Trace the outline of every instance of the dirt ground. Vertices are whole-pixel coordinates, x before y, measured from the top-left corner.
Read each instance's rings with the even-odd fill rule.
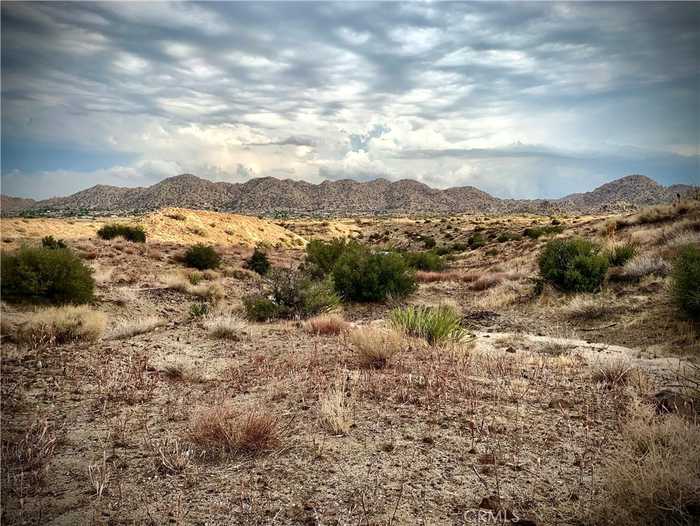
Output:
[[[64,238],[95,269],[98,286],[95,309],[108,315],[107,333],[98,341],[27,349],[2,336],[2,447],[21,441],[30,429],[44,429],[55,440],[51,460],[38,477],[3,468],[3,524],[384,524],[477,525],[479,509],[497,506],[513,524],[578,525],[598,493],[598,471],[615,448],[631,397],[653,394],[700,356],[698,325],[679,317],[667,293],[668,277],[648,276],[633,282],[609,282],[598,297],[607,307],[596,319],[573,319],[567,307],[572,299],[548,287],[536,294],[537,256],[548,237],[497,242],[498,234],[551,223],[551,218],[531,216],[493,217],[458,216],[442,218],[363,218],[266,222],[265,232],[280,243],[267,243],[273,266],[291,267],[302,260],[305,240],[348,235],[378,245],[421,248],[427,235],[440,247],[465,242],[477,231],[487,239],[485,246],[449,253],[449,269],[440,277],[423,276],[419,289],[404,303],[456,306],[473,340],[438,348],[415,341],[386,368],[374,370],[359,366],[346,332],[338,336],[309,335],[300,321],[248,323],[236,339],[214,339],[191,309],[202,298],[166,287],[166,276],[185,271],[177,259],[191,239],[151,239],[144,245],[102,241],[61,219],[50,232],[26,219],[8,229],[3,218],[3,244],[12,247],[47,233]],[[280,429],[276,446],[262,454],[210,458],[188,442],[195,420],[206,408],[226,408],[243,413],[253,410],[272,415]],[[241,313],[241,297],[261,289],[261,278],[242,268],[255,243],[269,239],[236,239],[236,244],[212,236],[224,258],[221,270],[208,278],[221,284],[226,296],[210,308],[217,313]],[[661,224],[632,226],[617,233],[618,239],[662,239],[644,244],[644,251],[663,255],[672,248],[663,240],[679,221],[698,221],[694,215]],[[346,434],[332,434],[321,422],[320,399],[332,390],[341,391],[353,423]],[[355,327],[384,325],[394,301],[384,304],[344,305],[338,313]],[[602,238],[609,217],[562,217],[563,234]],[[116,340],[109,332],[121,323],[151,317],[161,321],[147,332]],[[596,372],[617,360],[632,370],[624,386],[600,382]],[[19,323],[33,307],[2,304],[3,326]],[[471,272],[493,280],[480,290],[462,276]],[[173,469],[172,457],[183,464]]]

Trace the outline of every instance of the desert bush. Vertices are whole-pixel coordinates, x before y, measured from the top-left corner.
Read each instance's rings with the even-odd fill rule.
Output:
[[[246,268],[255,272],[260,275],[264,275],[267,274],[271,266],[269,260],[265,251],[260,248],[256,247],[252,255],[246,260],[245,265]]]
[[[446,265],[444,259],[436,253],[431,251],[422,251],[420,252],[406,252],[401,254],[409,267],[422,271],[443,271]]]
[[[332,284],[329,280],[315,281],[299,270],[274,269],[269,275],[268,283],[269,291],[265,294],[260,294],[244,297],[243,302],[247,318],[257,321],[263,321],[279,318],[287,319],[292,318],[304,318],[330,310],[338,305],[339,299],[335,293]]]
[[[63,249],[67,248],[66,243],[60,239],[56,240],[53,236],[47,236],[42,238],[42,247],[49,249]]]
[[[311,275],[317,277],[323,277],[331,273],[337,261],[345,251],[349,245],[358,245],[353,241],[349,242],[341,238],[337,238],[329,241],[317,240],[313,240],[308,243],[306,247],[306,251],[305,266]]]
[[[209,314],[209,304],[205,303],[193,303],[190,307],[190,316],[193,318],[198,318],[203,317]]]
[[[608,267],[608,259],[600,253],[599,246],[587,240],[580,238],[566,240],[553,240],[548,242],[539,258],[539,265],[540,273],[543,279],[553,284],[562,290],[574,292],[594,292],[600,288],[604,280]]]
[[[635,245],[628,243],[624,244],[617,244],[611,247],[607,252],[608,261],[611,266],[622,266],[634,257],[637,253],[637,249]]]
[[[700,319],[700,247],[689,245],[682,249],[674,262],[673,269],[671,276],[672,282],[671,288],[673,296],[677,304],[685,314],[694,319]]]
[[[610,387],[622,386],[626,385],[630,377],[633,368],[629,360],[625,358],[614,358],[600,362],[593,371],[592,378],[596,382],[605,384]]]
[[[73,303],[78,304],[90,302],[93,298],[95,282],[90,268],[85,265],[78,256],[68,249],[52,249],[41,247],[23,247],[13,253],[3,253],[0,257],[0,266],[2,270],[0,277],[0,286],[3,298],[7,301],[46,301],[50,303]]]
[[[563,232],[564,227],[560,225],[548,225],[550,226],[531,227],[527,228],[523,231],[523,235],[532,239],[537,239],[543,236],[547,236]]]
[[[357,245],[350,247],[341,255],[333,269],[333,277],[335,289],[345,300],[356,301],[381,301],[390,295],[394,297],[404,297],[416,289],[415,275],[401,255],[394,253],[373,253],[366,247]]]
[[[433,249],[436,245],[436,241],[433,237],[429,236],[421,236],[421,240],[425,249],[428,250]]]
[[[141,226],[133,226],[122,224],[108,224],[110,225],[105,225],[97,231],[97,235],[102,239],[109,240],[113,239],[117,237],[121,237],[128,241],[144,243],[146,240],[146,234],[144,228]]]
[[[684,525],[696,524],[700,507],[700,445],[698,424],[676,415],[655,415],[651,408],[640,405],[619,434],[621,440],[615,451],[608,455],[601,471],[597,498],[587,510],[585,521],[590,524],[642,524],[651,526]]]
[[[341,316],[324,314],[312,318],[306,321],[303,326],[305,331],[311,334],[318,335],[338,335],[348,331],[351,325],[340,317]]]
[[[121,320],[115,324],[109,332],[109,338],[116,339],[125,339],[137,335],[146,333],[151,331],[166,324],[165,320],[156,316],[145,316]]]
[[[368,327],[355,329],[350,335],[350,342],[360,365],[366,368],[378,369],[386,367],[394,356],[404,347],[404,339],[402,335],[393,330],[385,330]]]
[[[192,419],[189,437],[192,443],[199,448],[204,456],[213,457],[224,455],[257,455],[271,450],[279,443],[281,431],[278,418],[261,408],[251,408],[240,411],[236,411],[229,407],[220,405],[203,409],[196,413]]]
[[[199,270],[212,269],[218,268],[221,262],[221,258],[214,248],[200,243],[192,246],[185,252],[183,260],[187,266],[195,268]]]
[[[23,323],[19,324],[15,330],[14,338],[20,344],[36,347],[47,345],[57,345],[79,341],[95,341],[103,334],[106,324],[106,316],[102,313],[91,309],[86,306],[64,306],[62,307],[53,307],[32,313]]]
[[[437,307],[421,306],[411,306],[393,309],[389,314],[389,320],[396,329],[408,335],[424,339],[431,345],[437,345],[448,342],[460,342],[467,336],[467,332],[461,325],[461,317],[455,309],[447,305],[441,305]]]
[[[499,243],[507,242],[521,239],[521,236],[517,234],[510,232],[501,232],[496,239]]]
[[[458,242],[452,244],[451,248],[452,252],[463,252],[467,250],[469,248],[468,243]]]
[[[487,242],[484,236],[479,232],[472,234],[468,239],[467,244],[471,249],[475,249],[484,246]]]

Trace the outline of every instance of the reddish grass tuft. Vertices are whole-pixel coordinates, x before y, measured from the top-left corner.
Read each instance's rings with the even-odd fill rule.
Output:
[[[350,324],[337,315],[320,315],[307,320],[303,325],[303,327],[306,332],[316,335],[337,335],[349,331],[350,327]]]

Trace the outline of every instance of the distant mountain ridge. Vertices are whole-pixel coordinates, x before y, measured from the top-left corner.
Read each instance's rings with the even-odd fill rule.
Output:
[[[589,192],[572,194],[557,200],[524,200],[500,199],[471,186],[435,189],[415,180],[401,180],[393,182],[382,179],[360,182],[348,179],[323,182],[319,184],[269,177],[252,179],[244,183],[213,182],[190,174],[183,174],[160,181],[149,187],[127,188],[103,185],[98,185],[65,197],[57,197],[40,201],[2,196],[2,215],[10,215],[25,211],[69,212],[82,210],[94,213],[125,213],[155,210],[170,206],[244,213],[260,215],[278,213],[335,215],[409,213],[492,213],[525,212],[540,213],[613,211],[672,201],[677,195],[684,195],[699,188],[687,185],[663,186],[643,175],[630,175],[605,184]]]

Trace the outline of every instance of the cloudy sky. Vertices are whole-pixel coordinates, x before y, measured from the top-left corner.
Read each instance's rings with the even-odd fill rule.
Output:
[[[2,2],[2,193],[40,198],[71,193],[95,184],[145,186],[184,171],[214,180],[241,182],[260,175],[320,182],[325,179],[413,178],[435,187],[473,185],[500,197],[557,197],[633,173],[643,173],[663,183],[698,182],[700,170],[700,4],[522,3],[16,3]]]

